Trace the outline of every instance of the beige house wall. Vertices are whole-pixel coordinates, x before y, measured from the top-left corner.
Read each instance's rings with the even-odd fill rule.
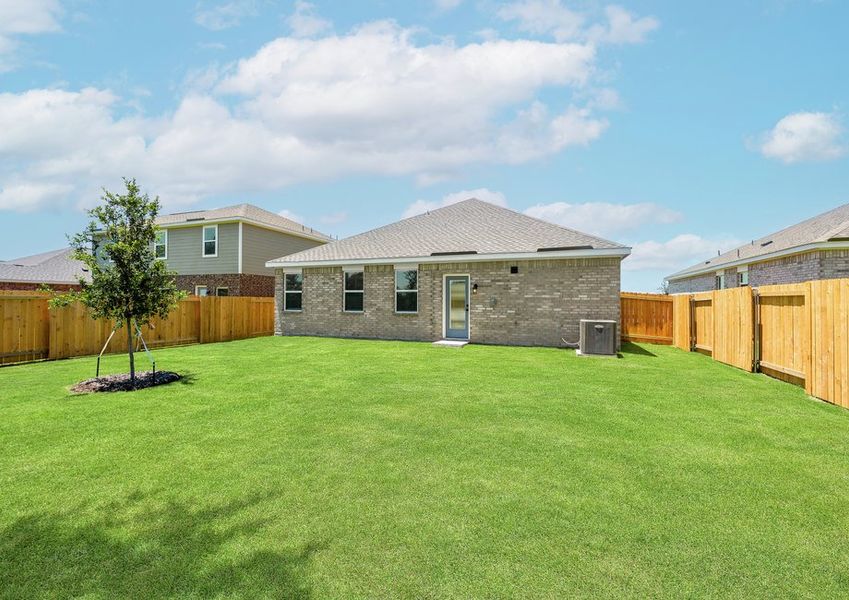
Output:
[[[364,270],[364,311],[360,313],[343,313],[343,271],[341,267],[307,268],[303,270],[303,312],[283,312],[283,270],[278,268],[276,282],[276,334],[432,341],[443,338],[444,276],[449,275],[470,275],[470,286],[477,285],[477,292],[470,296],[470,340],[475,343],[517,345],[562,346],[562,340],[578,342],[579,319],[607,319],[620,321],[620,258],[593,258],[587,259],[419,264],[419,309],[417,314],[399,314],[395,312],[394,269],[393,265],[367,265]],[[518,267],[518,273],[511,273],[511,267]]]

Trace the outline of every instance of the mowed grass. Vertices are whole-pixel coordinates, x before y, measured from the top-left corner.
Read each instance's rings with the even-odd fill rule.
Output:
[[[93,374],[94,358],[0,368],[0,597],[173,598],[352,597],[836,597],[849,595],[849,411],[814,401],[796,387],[718,364],[703,356],[657,346],[626,346],[622,359],[580,358],[565,350],[470,346],[458,351],[425,344],[300,338],[268,338],[156,351],[159,367],[188,374],[188,382],[132,393],[72,396],[66,387]],[[108,357],[107,371],[124,371],[126,357]]]

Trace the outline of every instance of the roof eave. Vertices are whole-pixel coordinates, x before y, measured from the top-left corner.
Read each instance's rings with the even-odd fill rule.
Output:
[[[849,249],[849,241],[840,241],[838,242],[817,242],[806,244],[755,256],[714,265],[710,265],[694,270],[680,271],[665,277],[666,281],[674,281],[691,278],[729,268],[763,262],[787,256],[819,250],[832,250]]]
[[[269,268],[302,268],[351,265],[398,264],[457,263],[496,261],[525,260],[546,260],[576,258],[594,258],[615,257],[624,258],[631,254],[631,247],[618,247],[616,248],[601,248],[577,250],[534,252],[471,254],[407,257],[351,258],[341,259],[296,261],[288,260],[284,257],[266,262],[265,266]]]

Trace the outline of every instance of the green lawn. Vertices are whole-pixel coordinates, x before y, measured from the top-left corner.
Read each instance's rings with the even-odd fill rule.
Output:
[[[159,367],[190,374],[187,382],[129,394],[70,396],[66,386],[93,375],[94,358],[0,368],[0,597],[150,598],[363,597],[833,597],[849,595],[849,411],[814,401],[796,387],[718,364],[703,356],[657,346],[628,346],[622,360],[577,358],[572,351],[471,346],[458,350],[411,343],[279,337],[157,351]],[[107,358],[112,373],[125,369],[125,357]]]

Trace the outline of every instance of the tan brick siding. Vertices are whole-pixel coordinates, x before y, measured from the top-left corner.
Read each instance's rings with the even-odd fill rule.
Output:
[[[689,293],[693,293],[707,291],[711,291],[715,289],[715,273],[711,273],[685,279],[670,281],[668,291],[670,294]]]
[[[575,343],[578,339],[579,319],[586,318],[619,320],[620,258],[594,259],[552,260],[507,262],[422,264],[419,268],[419,313],[412,315],[394,313],[394,267],[390,265],[365,266],[365,311],[360,314],[343,313],[342,269],[338,267],[303,269],[303,312],[282,312],[283,278],[279,269],[276,285],[277,313],[276,331],[280,335],[307,335],[431,341],[441,339],[443,334],[443,287],[445,275],[470,275],[470,284],[478,286],[477,293],[470,296],[470,339],[476,343],[524,345],[560,346],[562,338]],[[510,266],[518,266],[518,273],[510,274]]]
[[[749,277],[750,285],[754,287],[764,285],[798,283],[805,281],[820,279],[820,256],[818,252],[814,252],[786,257],[770,261],[749,265]]]

